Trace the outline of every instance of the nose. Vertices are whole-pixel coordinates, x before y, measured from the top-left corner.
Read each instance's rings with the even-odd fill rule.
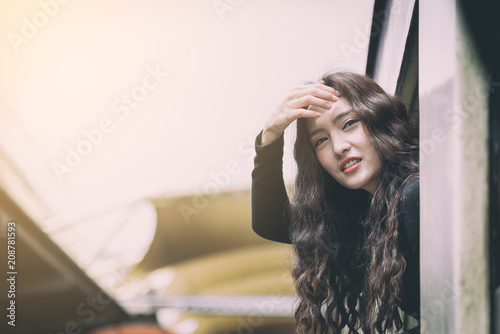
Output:
[[[349,151],[351,147],[350,144],[346,138],[342,135],[334,137],[332,133],[332,148],[334,155],[338,158],[343,156]]]

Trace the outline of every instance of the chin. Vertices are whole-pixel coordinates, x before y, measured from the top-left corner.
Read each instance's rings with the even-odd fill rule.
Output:
[[[362,186],[361,186],[354,184],[342,184],[342,186],[348,189],[353,190],[361,189]]]

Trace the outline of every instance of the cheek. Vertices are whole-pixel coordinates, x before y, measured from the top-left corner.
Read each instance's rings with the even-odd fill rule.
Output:
[[[336,167],[336,162],[332,154],[327,150],[322,150],[324,151],[320,151],[316,152],[316,156],[319,163],[330,175],[334,176],[333,174],[335,173]]]

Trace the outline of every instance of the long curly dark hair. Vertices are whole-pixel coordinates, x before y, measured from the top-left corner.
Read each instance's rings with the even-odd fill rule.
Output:
[[[320,165],[308,137],[305,118],[297,120],[297,136],[294,153],[298,168],[295,185],[295,196],[291,206],[292,218],[291,234],[296,256],[292,272],[300,299],[295,314],[298,333],[338,333],[347,326],[349,333],[371,333],[375,331],[381,333],[391,329],[401,329],[403,324],[398,309],[401,299],[401,284],[406,262],[398,243],[398,216],[402,185],[407,179],[418,176],[418,127],[400,98],[388,94],[369,77],[349,72],[337,72],[323,77],[325,85],[335,88],[351,106],[356,117],[369,133],[370,138],[382,161],[377,190],[372,195],[363,189],[351,190],[340,185]]]

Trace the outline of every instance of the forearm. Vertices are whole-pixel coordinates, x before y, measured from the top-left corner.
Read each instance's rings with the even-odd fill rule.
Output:
[[[289,212],[289,202],[284,183],[282,169],[283,145],[283,136],[277,137],[279,138],[267,145],[261,146],[262,131],[257,138],[256,143],[256,152],[255,163],[252,175],[252,226],[254,231],[261,236],[267,239],[281,242],[290,243],[289,227],[290,223]]]

